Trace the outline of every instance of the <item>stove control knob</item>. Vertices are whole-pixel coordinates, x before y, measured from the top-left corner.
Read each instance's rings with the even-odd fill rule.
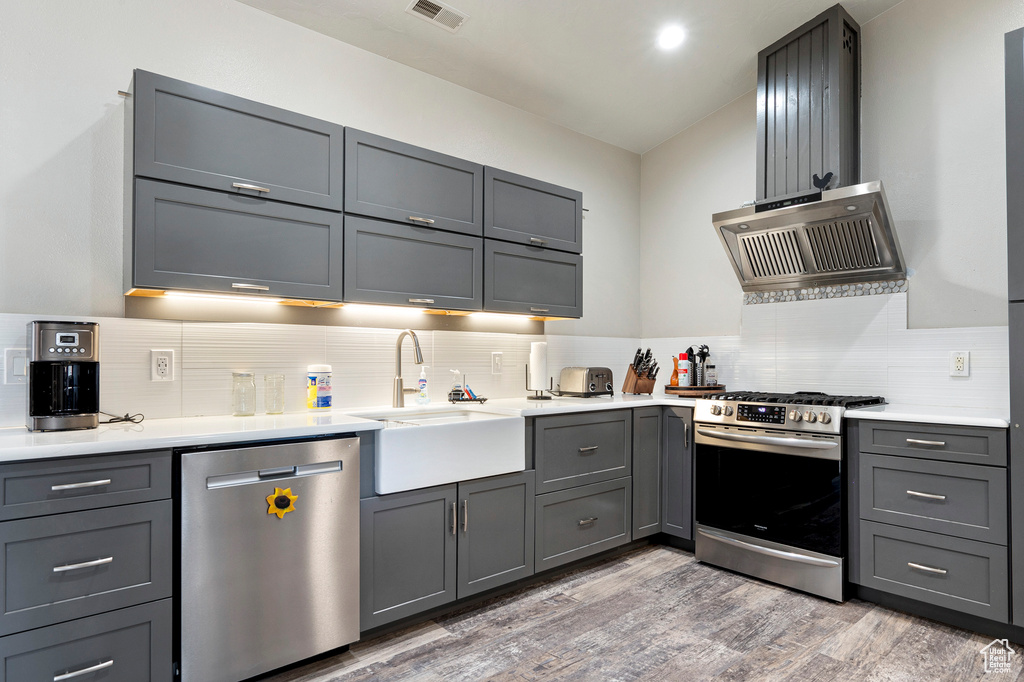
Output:
[[[721,414],[722,412],[722,407],[719,405],[712,405],[710,408],[711,414],[716,416]]]
[[[809,423],[815,423],[817,420],[817,416],[815,412],[809,410],[804,413],[804,419]]]
[[[728,405],[724,407],[724,412],[725,416],[732,416],[734,411],[733,407]]]
[[[819,416],[819,421],[823,424],[827,424],[831,423],[832,419],[831,415],[827,411],[822,411]]]
[[[799,411],[795,410],[790,410],[788,415],[790,420],[794,422],[800,422],[802,419],[802,415]]]
[[[606,382],[605,389],[608,392],[612,392],[613,388],[611,382]]]

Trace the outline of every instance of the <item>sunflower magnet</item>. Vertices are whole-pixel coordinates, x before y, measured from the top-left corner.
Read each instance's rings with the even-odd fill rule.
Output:
[[[291,488],[282,489],[275,487],[275,492],[265,497],[269,506],[268,510],[268,514],[276,514],[279,519],[283,519],[284,515],[289,512],[295,511],[294,503],[299,497],[292,494]]]

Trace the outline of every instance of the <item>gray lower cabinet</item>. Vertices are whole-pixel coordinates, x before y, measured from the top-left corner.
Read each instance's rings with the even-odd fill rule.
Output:
[[[535,466],[537,473],[537,493],[546,493],[595,482],[620,478],[631,475],[632,411],[627,409],[569,414],[537,418],[534,422]]]
[[[126,287],[170,288],[257,294],[314,300],[341,301],[343,292],[342,215],[338,213],[137,178],[135,182],[135,218],[131,244],[126,246]]]
[[[561,250],[578,254],[582,252],[582,193],[528,177],[493,168],[485,168],[484,202],[484,236],[517,243]]]
[[[693,482],[693,466],[692,409],[687,407],[665,407],[663,416],[662,473],[663,494],[662,513],[662,531],[670,535],[689,540],[693,540],[694,510],[694,498],[695,494]]]
[[[172,599],[165,599],[154,602],[0,638],[0,682],[17,682],[61,680],[102,680],[106,682],[167,682],[174,679],[172,657]]]
[[[174,182],[261,198],[341,211],[343,206],[344,130],[342,126],[149,72],[135,70],[131,97],[126,98],[127,166],[137,176]]]
[[[967,426],[953,426],[860,420],[859,429],[860,451],[886,455],[894,455],[936,460],[953,461],[994,466],[1005,466],[1007,462],[1007,437],[1005,429]]]
[[[361,500],[360,538],[361,550],[361,630],[365,631],[531,575],[534,571],[534,471],[525,472]]]
[[[662,447],[662,406],[633,409],[632,442],[632,536],[634,540],[661,532],[662,526],[662,463],[661,459]]]
[[[345,216],[345,272],[344,301],[349,302],[408,305],[457,310],[481,310],[483,305],[483,239],[450,233],[431,228],[401,225],[351,216]]]
[[[541,572],[630,542],[631,522],[631,476],[572,488],[536,496],[536,569]]]
[[[468,161],[347,127],[345,131],[345,212],[415,225],[428,225],[435,228],[477,236],[482,236],[483,196],[483,166]]]
[[[576,254],[560,252],[544,248],[507,243],[485,238],[485,262],[484,309],[493,312],[525,313],[547,317],[579,318],[583,316],[583,296],[582,257]]]

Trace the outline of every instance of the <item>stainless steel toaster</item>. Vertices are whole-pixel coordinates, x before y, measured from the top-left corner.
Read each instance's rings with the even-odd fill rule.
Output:
[[[606,367],[566,367],[561,370],[559,381],[559,394],[564,396],[587,397],[614,394],[612,370]]]

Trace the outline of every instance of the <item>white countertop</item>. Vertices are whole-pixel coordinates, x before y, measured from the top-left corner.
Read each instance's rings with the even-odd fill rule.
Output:
[[[1009,424],[1008,416],[997,410],[924,406],[901,404],[888,404],[845,411],[846,418],[938,424],[1007,428]]]

